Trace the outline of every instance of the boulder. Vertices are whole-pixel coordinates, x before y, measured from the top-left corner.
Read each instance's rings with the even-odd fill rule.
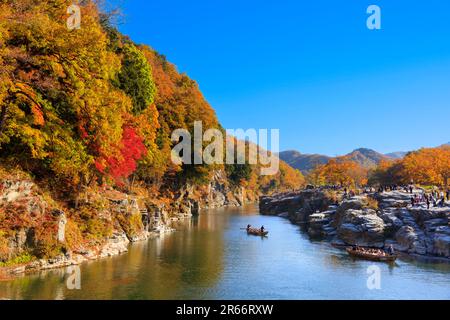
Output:
[[[423,232],[414,228],[411,226],[404,226],[398,231],[395,237],[398,244],[397,250],[404,251],[410,253],[414,253],[424,255],[427,253],[427,240]]]
[[[337,227],[343,223],[343,219],[345,216],[348,210],[362,210],[364,207],[364,202],[363,198],[359,197],[356,197],[351,199],[343,201],[343,203],[337,208],[336,213],[335,220],[334,218],[333,224],[336,228]]]
[[[351,245],[355,245],[377,247],[384,247],[384,237],[385,225],[383,219],[377,216],[376,211],[369,209],[358,210],[350,209],[342,213],[340,218],[342,222],[337,227],[337,233],[340,239]]]
[[[278,194],[268,197],[261,197],[259,205],[261,213],[267,215],[276,215],[287,212],[289,213],[289,218],[294,222],[302,223],[307,222],[308,216],[314,213],[326,210],[331,203],[331,200],[327,197],[325,193],[319,190],[305,190],[298,192],[294,192],[283,194]]]
[[[448,226],[441,226],[436,228],[435,233],[436,231],[433,241],[433,252],[435,255],[442,256],[448,258],[450,258],[450,227]]]
[[[434,208],[428,209],[422,208],[418,207],[420,208],[410,208],[409,211],[417,223],[422,224],[425,222],[429,220],[436,219],[446,219],[447,217],[450,213],[450,209],[448,208]]]
[[[427,221],[424,222],[424,227],[427,234],[430,234],[435,232],[442,227],[444,227],[448,225],[448,219],[440,218],[436,218],[438,219],[431,219]]]
[[[403,192],[404,191],[394,191],[390,192],[377,193],[376,198],[379,203],[379,208],[381,209],[392,208],[402,208],[408,206],[411,202],[411,194]]]
[[[450,258],[450,236],[440,235],[436,235],[434,239],[434,254],[448,258]]]
[[[325,227],[329,226],[329,224],[331,220],[331,215],[335,213],[331,211],[327,211],[329,212],[325,212],[313,214],[309,216],[308,221],[308,233],[311,237],[316,238],[327,236],[327,234],[331,232],[329,229],[325,229]]]

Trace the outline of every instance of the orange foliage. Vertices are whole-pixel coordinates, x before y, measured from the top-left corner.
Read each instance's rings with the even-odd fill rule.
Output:
[[[450,174],[450,147],[442,147],[440,148],[425,148],[408,154],[401,162],[400,174],[405,182],[413,181],[415,183],[427,185],[439,185],[444,186],[449,184]]]
[[[309,177],[312,183],[320,185],[325,184],[348,186],[355,186],[353,185],[361,186],[367,184],[367,177],[368,173],[367,170],[355,162],[342,158],[332,159],[326,164],[317,166],[310,174]]]

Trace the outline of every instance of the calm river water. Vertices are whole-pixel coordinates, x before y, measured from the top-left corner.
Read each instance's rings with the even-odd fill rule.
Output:
[[[7,299],[450,299],[450,263],[426,262],[412,259],[400,260],[393,266],[383,263],[375,263],[349,258],[345,252],[332,247],[326,242],[311,242],[299,228],[283,218],[260,216],[256,205],[238,209],[232,208],[208,211],[196,218],[175,224],[177,232],[143,243],[132,245],[128,254],[83,264],[80,269],[81,290],[70,290],[67,286],[69,275],[66,269],[53,270],[26,276],[7,282],[0,282],[0,298]],[[381,289],[369,290],[367,286],[368,268],[373,265],[381,269]],[[264,225],[270,232],[269,237],[264,239],[247,235],[241,228],[249,224],[259,226]]]

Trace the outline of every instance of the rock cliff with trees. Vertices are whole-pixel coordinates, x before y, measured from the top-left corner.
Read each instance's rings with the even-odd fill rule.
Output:
[[[258,166],[247,164],[233,166],[177,165],[171,161],[172,131],[181,128],[193,130],[194,121],[201,121],[205,128],[215,128],[223,131],[214,111],[202,94],[197,83],[181,72],[162,55],[146,45],[139,45],[119,32],[111,23],[109,14],[101,11],[95,1],[80,1],[82,20],[80,29],[69,31],[66,26],[67,10],[73,1],[61,0],[1,0],[0,5],[0,266],[25,266],[39,268],[75,263],[83,259],[125,252],[127,242],[146,238],[156,232],[163,232],[171,219],[197,213],[201,208],[228,205],[241,205],[247,201],[254,201],[262,192],[269,193],[276,189],[297,189],[303,185],[304,179],[300,172],[283,163],[277,176],[265,177],[260,175]]]

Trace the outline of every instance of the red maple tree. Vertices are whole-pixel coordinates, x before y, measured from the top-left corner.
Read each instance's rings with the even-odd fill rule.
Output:
[[[137,168],[137,162],[148,152],[141,137],[137,134],[134,128],[130,127],[125,127],[123,131],[120,149],[120,157],[114,156],[104,157],[100,157],[95,163],[97,170],[113,179],[118,184],[123,184],[124,179],[128,178]]]

